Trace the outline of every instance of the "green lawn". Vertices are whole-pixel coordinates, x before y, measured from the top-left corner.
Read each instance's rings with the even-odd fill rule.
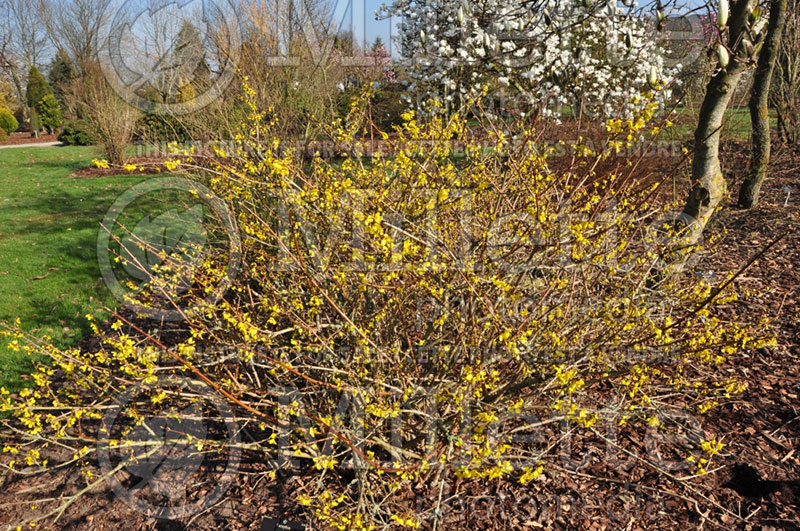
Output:
[[[39,335],[49,334],[58,346],[72,345],[89,330],[84,316],[90,309],[113,304],[113,298],[101,279],[96,254],[99,224],[107,210],[119,194],[135,183],[142,180],[142,176],[122,176],[95,178],[82,178],[69,176],[76,169],[87,165],[98,153],[94,147],[52,147],[5,149],[0,150],[0,295],[0,321],[10,322],[17,317],[21,319],[23,329]],[[24,382],[20,376],[30,370],[30,360],[8,348],[5,339],[0,339],[0,385],[17,390]]]
[[[726,109],[722,130],[722,138],[726,140],[746,141],[750,138],[751,124],[749,109],[745,106],[737,106]],[[686,140],[693,137],[699,109],[681,107],[676,109],[677,118],[673,118],[676,127],[665,130],[662,137],[667,140]],[[770,116],[770,124],[773,131],[777,128],[777,116],[771,111]]]

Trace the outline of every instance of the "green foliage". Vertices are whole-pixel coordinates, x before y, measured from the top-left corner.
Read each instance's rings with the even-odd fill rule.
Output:
[[[89,124],[82,120],[67,121],[58,137],[59,141],[67,145],[80,146],[86,146],[95,144],[96,142],[92,132],[92,128]]]
[[[38,133],[42,126],[41,111],[39,104],[46,96],[54,94],[52,89],[43,75],[36,66],[32,66],[29,73],[28,84],[26,93],[27,103],[31,110],[30,129],[32,135]]]
[[[59,49],[50,66],[48,77],[48,81],[52,89],[55,96],[59,103],[63,103],[64,96],[64,92],[72,81],[75,76],[71,61],[67,53],[63,49]]]
[[[370,107],[372,118],[377,127],[384,130],[391,130],[394,126],[403,124],[402,114],[408,106],[403,99],[405,91],[404,87],[399,84],[389,84],[379,87],[375,92]]]
[[[161,114],[149,113],[144,115],[137,121],[136,128],[136,136],[139,140],[146,141],[170,141],[185,142],[190,140],[191,136],[186,126],[178,119],[174,117]]]
[[[55,132],[63,123],[59,104],[53,94],[48,94],[39,101],[37,106],[42,126],[51,134]]]
[[[8,139],[9,135],[5,130],[5,129],[0,128],[0,141],[2,141]]]
[[[30,69],[26,94],[28,106],[34,108],[46,95],[52,95],[53,91],[44,76],[37,67],[34,66]]]
[[[2,129],[9,134],[14,132],[18,129],[19,125],[18,121],[12,113],[8,110],[4,108],[0,107],[0,129]]]

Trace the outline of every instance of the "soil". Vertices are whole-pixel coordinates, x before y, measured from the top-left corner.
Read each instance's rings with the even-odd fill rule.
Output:
[[[715,252],[702,255],[702,265],[711,275],[736,270],[780,235],[784,237],[735,282],[757,294],[743,306],[728,308],[757,323],[767,313],[778,338],[778,346],[735,356],[725,366],[731,375],[747,380],[749,390],[705,414],[706,439],[715,437],[727,443],[708,474],[688,481],[678,481],[639,463],[622,470],[609,465],[604,444],[588,435],[573,441],[572,458],[585,460],[578,466],[564,458],[562,470],[550,471],[546,480],[523,486],[510,481],[497,483],[490,492],[480,491],[474,483],[459,480],[445,488],[441,529],[624,529],[628,530],[733,529],[753,530],[800,529],[800,258],[800,148],[777,147],[759,206],[748,212],[729,204],[716,217],[710,230],[725,228],[726,234]],[[315,475],[301,469],[269,476],[267,464],[260,457],[245,455],[235,483],[217,503],[198,515],[181,521],[156,520],[134,511],[106,488],[96,488],[66,510],[52,529],[135,529],[259,529],[265,517],[306,522],[306,512],[294,502],[294,494]],[[0,526],[37,512],[29,506],[34,498],[74,495],[86,483],[74,469],[62,469],[31,477],[0,473]],[[207,463],[187,482],[197,486],[190,496],[202,496],[216,479],[214,463]],[[725,155],[726,168],[745,168],[744,146],[731,145]],[[643,433],[625,433],[632,449],[649,444]],[[413,494],[420,496],[439,496],[440,492],[420,483]],[[591,448],[601,450],[601,456],[589,454]],[[652,168],[665,167],[655,160]],[[733,198],[739,188],[732,185]]]

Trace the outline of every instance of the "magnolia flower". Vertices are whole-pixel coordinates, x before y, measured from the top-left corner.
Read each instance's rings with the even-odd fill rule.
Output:
[[[720,0],[719,5],[718,12],[718,16],[717,20],[718,26],[721,29],[725,27],[727,23],[729,15],[729,5],[728,0]]]
[[[727,68],[730,59],[728,51],[724,45],[720,44],[717,47],[717,53],[721,67],[724,69]]]
[[[556,116],[564,106],[575,106],[580,102],[587,113],[618,115],[620,110],[629,117],[644,104],[640,98],[636,104],[630,103],[643,93],[664,85],[663,81],[673,78],[673,71],[664,68],[665,49],[657,41],[658,37],[644,21],[616,3],[589,2],[588,8],[584,0],[543,0],[540,14],[531,14],[519,8],[519,0],[488,0],[473,14],[468,1],[412,0],[396,0],[383,13],[399,17],[404,21],[399,27],[405,56],[411,59],[406,67],[413,84],[424,96],[417,101],[424,101],[455,92],[474,96],[485,85],[496,88],[511,86],[522,91],[519,95],[532,106],[530,110]],[[425,45],[431,39],[438,44],[433,49]],[[433,50],[429,55],[419,55],[423,49]],[[669,91],[663,88],[659,94],[666,98]]]

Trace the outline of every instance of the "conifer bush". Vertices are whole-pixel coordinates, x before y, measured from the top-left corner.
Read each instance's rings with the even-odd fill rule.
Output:
[[[554,150],[529,123],[496,125],[480,114],[480,100],[452,115],[441,108],[423,122],[408,111],[393,137],[373,129],[365,111],[368,94],[356,99],[347,118],[326,127],[342,159],[305,162],[275,134],[281,118],[247,100],[249,113],[233,143],[216,145],[211,156],[176,151],[169,166],[192,175],[231,207],[241,237],[242,263],[226,295],[215,303],[206,295],[231,273],[227,253],[207,253],[192,273],[190,289],[170,288],[170,275],[129,297],[142,308],[168,300],[185,315],[184,334],[168,343],[155,324],[120,314],[105,328],[93,325],[100,338],[93,349],[62,351],[10,331],[14,346],[50,357],[33,377],[37,386],[14,397],[4,390],[1,408],[13,417],[5,422],[25,435],[4,450],[16,459],[9,467],[45,466],[40,449],[50,442],[76,449],[74,458],[93,482],[94,434],[107,403],[137,381],[151,384],[151,399],[128,404],[128,414],[134,421],[166,409],[176,396],[158,385],[166,373],[205,381],[233,410],[243,434],[241,447],[280,468],[314,475],[296,495],[314,528],[364,529],[429,527],[442,515],[436,495],[409,504],[409,497],[456,479],[487,489],[501,480],[526,484],[562,473],[555,453],[563,432],[626,427],[654,431],[676,429],[665,409],[674,408],[699,416],[746,387],[723,371],[729,354],[765,345],[770,339],[718,314],[716,308],[737,298],[731,276],[702,281],[690,272],[668,274],[669,255],[682,234],[658,195],[662,181],[638,180],[633,164],[598,173],[594,169],[634,136],[651,134],[656,96],[645,92],[646,103],[631,120],[607,122],[608,140],[602,147],[571,146],[574,164],[554,172],[548,161]],[[680,458],[675,475],[704,473],[722,444],[698,439],[691,462]],[[229,443],[211,440],[198,445],[198,452],[228,452]],[[384,152],[368,150],[365,131],[385,141]],[[124,433],[114,435],[113,446],[139,452]],[[478,126],[467,127],[466,116],[478,116]]]
[[[38,103],[37,108],[39,112],[42,127],[50,134],[54,134],[63,123],[60,108],[58,102],[53,94],[46,94]]]
[[[19,128],[19,124],[17,120],[13,114],[7,109],[0,107],[0,129],[3,129],[5,133],[9,134],[14,132]]]

